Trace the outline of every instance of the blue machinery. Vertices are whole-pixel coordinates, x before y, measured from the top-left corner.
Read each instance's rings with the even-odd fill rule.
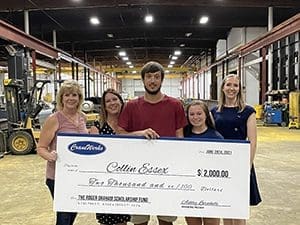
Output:
[[[288,116],[288,108],[287,104],[278,104],[266,103],[264,110],[264,123],[267,124],[276,124],[280,126],[287,126],[288,124],[289,119]]]
[[[290,92],[289,95],[289,102],[275,103],[265,103],[264,108],[264,124],[276,124],[280,126],[288,126],[291,130],[291,128],[295,128],[299,129],[300,127],[300,94],[299,90],[294,92]]]

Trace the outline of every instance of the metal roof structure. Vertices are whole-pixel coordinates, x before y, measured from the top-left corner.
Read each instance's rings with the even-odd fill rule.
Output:
[[[125,50],[129,60],[133,65],[138,67],[150,60],[156,60],[167,66],[170,62],[175,50],[181,50],[181,54],[175,61],[175,66],[191,66],[197,58],[204,54],[213,54],[218,40],[227,38],[229,32],[232,27],[268,27],[268,7],[273,6],[274,27],[275,26],[300,12],[300,0],[242,0],[204,0],[144,1],[130,0],[126,1],[108,0],[99,1],[93,0],[58,0],[39,1],[35,0],[12,0],[0,2],[0,19],[24,31],[24,9],[29,11],[29,30],[31,35],[52,45],[53,39],[53,29],[56,33],[57,47],[87,62],[98,62],[107,67],[129,67],[119,54],[121,50]],[[7,42],[0,39],[0,61],[4,61],[7,53],[4,48]],[[145,24],[144,17],[148,14],[153,15],[154,21],[150,24]],[[98,17],[100,24],[92,26],[89,21],[92,16]],[[208,24],[199,24],[200,16],[208,16]]]

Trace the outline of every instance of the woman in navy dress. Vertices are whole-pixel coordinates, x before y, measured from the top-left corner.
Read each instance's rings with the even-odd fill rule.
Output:
[[[118,127],[118,119],[119,115],[122,110],[124,103],[122,98],[119,93],[118,93],[113,89],[107,89],[103,94],[101,100],[101,119],[102,123],[96,122],[94,126],[90,128],[90,133],[96,133],[108,135],[115,135]],[[119,225],[124,224],[130,220],[130,215],[120,214],[105,214],[97,213],[96,218],[100,224],[108,225],[112,225],[119,224]]]
[[[255,112],[254,108],[250,106],[245,104],[242,93],[241,87],[241,83],[240,78],[234,74],[230,74],[223,79],[220,89],[220,96],[219,100],[218,105],[211,110],[215,123],[216,128],[221,134],[225,139],[229,139],[250,140],[250,163],[251,167],[250,180],[250,205],[258,205],[261,201],[261,199],[257,183],[256,178],[253,162],[255,155],[257,142],[257,138],[256,121]],[[240,219],[224,219],[224,225],[242,225],[246,224],[246,220]]]
[[[210,115],[209,110],[206,104],[202,101],[197,100],[190,103],[187,107],[186,112],[187,116],[188,124],[184,129],[184,137],[197,138],[202,139],[200,138],[223,139],[223,136],[215,129],[214,124]],[[188,225],[220,225],[220,218],[212,218],[190,217],[185,217],[186,221]]]

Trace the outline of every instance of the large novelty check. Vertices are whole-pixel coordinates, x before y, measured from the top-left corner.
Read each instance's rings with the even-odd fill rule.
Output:
[[[158,215],[193,216],[210,217],[235,218],[249,218],[249,154],[250,144],[246,142],[238,142],[214,140],[191,140],[168,139],[148,140],[140,138],[120,137],[115,136],[103,137],[98,136],[59,134],[57,141],[58,158],[56,165],[54,209],[58,211],[137,214]]]

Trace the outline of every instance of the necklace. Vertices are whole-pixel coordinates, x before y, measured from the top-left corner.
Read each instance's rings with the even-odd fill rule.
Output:
[[[111,129],[115,132],[117,132],[117,127],[118,129],[117,122],[118,121],[107,120],[107,123],[110,128],[111,126]]]
[[[63,112],[62,113],[75,127],[77,131],[79,131],[79,127],[80,123],[78,113],[76,113],[74,118],[72,118],[72,117],[68,115]]]

